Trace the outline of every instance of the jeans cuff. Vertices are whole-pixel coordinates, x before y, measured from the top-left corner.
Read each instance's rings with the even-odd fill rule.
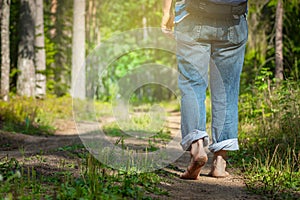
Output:
[[[232,139],[225,140],[217,143],[212,144],[209,146],[209,150],[212,152],[217,152],[221,150],[233,151],[238,150],[239,150],[239,148],[238,139],[236,138]]]
[[[181,143],[180,143],[184,151],[189,151],[192,143],[197,140],[202,139],[203,139],[203,142],[204,146],[208,146],[209,142],[209,138],[207,133],[205,131],[195,130],[194,131],[190,133],[183,138]]]

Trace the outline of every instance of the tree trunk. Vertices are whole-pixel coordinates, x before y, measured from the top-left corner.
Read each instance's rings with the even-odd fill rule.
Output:
[[[99,7],[99,1],[95,0],[89,0],[88,3],[88,9],[86,15],[86,36],[87,44],[89,45],[87,49],[89,49],[93,48],[99,44],[101,39],[100,31],[99,27],[100,27],[99,23],[99,19],[97,22],[97,10]]]
[[[10,42],[9,35],[9,28],[10,8],[10,0],[5,0],[0,2],[1,4],[1,11],[0,15],[1,19],[1,96],[4,101],[8,101],[9,99],[9,84],[10,64],[10,47],[9,40]]]
[[[282,0],[278,0],[278,2],[276,12],[276,52],[276,60],[275,77],[279,80],[283,80],[284,76],[283,78],[283,30],[282,32],[283,26],[283,7]]]
[[[36,0],[36,15],[35,22],[36,26],[35,33],[36,37],[35,38],[35,48],[36,48],[35,52],[35,56],[36,76],[36,97],[40,98],[44,98],[46,94],[46,78],[45,74],[46,66],[45,42],[44,35],[44,23],[43,0]]]
[[[0,0],[0,20],[2,17],[2,10],[3,0]]]
[[[17,93],[22,96],[35,97],[35,71],[34,58],[35,54],[34,50],[35,26],[35,13],[36,9],[34,0],[21,0],[20,15],[20,38],[18,54],[18,70],[19,72],[17,80]]]
[[[74,0],[73,26],[72,57],[72,85],[71,89],[73,98],[85,99],[86,94],[85,85],[85,74],[86,76],[84,61],[85,63],[85,0]]]
[[[51,12],[51,18],[50,18],[53,25],[55,24],[57,19],[56,18],[57,8],[57,4],[58,4],[57,0],[51,0],[51,9],[50,14]],[[56,34],[56,30],[54,26],[53,27],[50,31],[50,34],[51,38],[54,38]]]
[[[50,35],[51,41],[55,44],[54,48],[56,52],[53,57],[54,57],[54,61],[51,65],[50,68],[53,70],[54,76],[52,81],[54,81],[53,90],[54,88],[54,93],[58,96],[64,96],[68,91],[66,86],[70,84],[70,79],[69,74],[71,66],[71,59],[68,59],[69,55],[69,49],[71,49],[71,43],[69,40],[70,37],[71,39],[72,29],[66,28],[67,24],[71,24],[72,16],[70,17],[71,19],[67,18],[66,11],[70,6],[66,6],[69,2],[73,2],[73,0],[63,1],[55,0],[51,0],[51,24]]]

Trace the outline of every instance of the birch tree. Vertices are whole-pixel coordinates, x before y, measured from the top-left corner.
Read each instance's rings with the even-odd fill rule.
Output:
[[[9,99],[9,84],[10,64],[10,43],[9,30],[10,10],[10,0],[2,0],[0,3],[1,7],[0,9],[1,23],[1,96],[4,101],[8,101]]]
[[[275,43],[276,47],[275,49],[276,53],[275,58],[276,56],[276,60],[275,77],[279,80],[283,80],[283,39],[283,5],[282,0],[278,0],[276,12],[276,25],[275,23],[276,29],[276,36]]]
[[[0,18],[2,18],[2,8],[3,0],[0,0]]]
[[[36,86],[35,77],[35,70],[34,59],[35,53],[34,49],[35,33],[35,13],[36,9],[34,0],[21,0],[20,15],[20,38],[18,54],[18,72],[19,70],[17,81],[17,91],[18,95],[31,97],[35,97],[35,84]]]
[[[36,76],[36,93],[35,95],[39,98],[43,98],[46,94],[46,77],[44,71],[45,73],[46,67],[46,58],[45,49],[44,28],[44,23],[43,0],[36,0],[36,15],[35,22],[36,26],[35,33],[36,37],[35,38],[35,56]]]
[[[71,90],[73,98],[85,99],[86,94],[85,83],[85,74],[86,76],[84,63],[85,59],[85,7],[86,3],[85,0],[74,0],[74,4],[73,25],[73,30],[72,53],[72,85]]]

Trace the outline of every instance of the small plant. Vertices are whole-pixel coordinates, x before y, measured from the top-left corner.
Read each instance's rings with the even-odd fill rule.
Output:
[[[1,185],[0,190],[0,199],[63,199],[116,199],[152,199],[145,194],[150,193],[161,195],[166,195],[167,192],[157,187],[157,185],[162,179],[155,173],[137,173],[134,168],[122,171],[116,171],[102,164],[91,155],[89,154],[85,154],[85,158],[78,164],[79,174],[75,176],[72,171],[61,171],[51,175],[52,176],[45,176],[41,174],[32,167],[23,166],[15,159],[4,159],[0,163],[0,181]],[[37,157],[36,156],[38,162],[43,163],[44,161]],[[59,167],[61,169],[65,169],[65,164]],[[74,169],[74,166],[69,166],[68,169]],[[72,147],[72,151],[77,149]],[[63,148],[68,149],[69,147]]]
[[[231,158],[230,162],[234,163],[239,166],[243,166],[243,172],[245,176],[247,185],[249,189],[255,192],[263,194],[273,199],[298,199],[300,195],[300,138],[298,133],[300,132],[300,98],[299,100],[300,93],[299,84],[287,81],[278,86],[276,82],[269,81],[267,72],[260,77],[264,83],[258,87],[255,88],[251,91],[255,94],[251,96],[245,94],[241,96],[241,102],[248,102],[241,106],[241,121],[240,134],[239,138],[240,142],[240,151],[236,152],[230,153]]]
[[[31,98],[12,96],[10,101],[6,102],[0,101],[0,119],[3,123],[0,123],[0,129],[12,132],[17,132],[27,134],[39,135],[46,134],[52,134],[55,130],[54,123],[55,119],[60,119],[71,118],[72,114],[71,97],[55,98],[50,96],[43,100],[40,100]]]

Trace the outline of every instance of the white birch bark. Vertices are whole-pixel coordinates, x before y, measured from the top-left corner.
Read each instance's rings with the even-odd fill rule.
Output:
[[[35,33],[35,56],[36,76],[36,97],[40,98],[44,98],[46,94],[46,78],[45,74],[46,66],[46,55],[45,48],[44,27],[44,19],[43,4],[43,0],[36,0],[36,15],[35,22],[36,26]]]
[[[85,99],[86,95],[85,78],[86,75],[84,61],[85,63],[85,7],[86,3],[85,0],[74,0],[74,4],[73,25],[73,30],[72,53],[72,84],[71,91],[73,98]]]
[[[35,13],[36,9],[34,0],[21,0],[20,15],[20,38],[18,54],[18,72],[19,70],[17,81],[17,94],[22,96],[35,97],[35,69],[34,60],[35,54],[34,50],[35,26]]]
[[[9,84],[10,64],[10,46],[9,29],[10,9],[10,0],[5,0],[1,2],[0,1],[1,7],[1,14],[0,12],[1,20],[1,70],[1,96],[4,101],[8,101],[9,99]]]

